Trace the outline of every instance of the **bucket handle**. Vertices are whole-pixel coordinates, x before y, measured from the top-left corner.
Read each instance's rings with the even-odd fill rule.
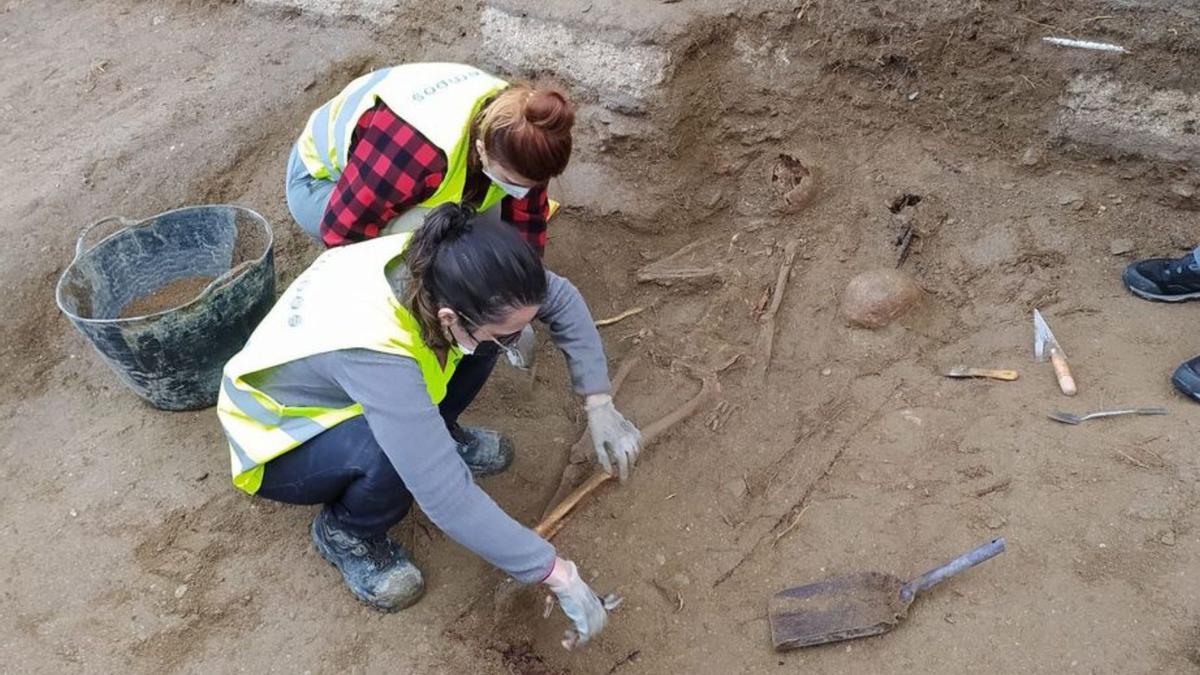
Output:
[[[81,230],[77,241],[75,259],[77,262],[81,256],[94,246],[85,246],[88,236],[94,228],[103,225],[114,222],[120,223],[122,229],[132,227],[138,222],[121,216],[110,216],[99,220],[85,226]]]

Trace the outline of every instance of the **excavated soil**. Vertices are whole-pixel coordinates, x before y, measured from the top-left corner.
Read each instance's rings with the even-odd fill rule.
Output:
[[[601,330],[613,365],[638,356],[617,404],[643,426],[663,416],[698,391],[697,374],[717,373],[721,393],[648,450],[629,485],[607,484],[575,512],[554,542],[597,588],[626,596],[606,632],[583,652],[561,650],[562,616],[542,619],[542,593],[517,587],[415,514],[392,533],[411,549],[429,584],[421,603],[389,616],[357,604],[307,540],[313,510],[252,500],[229,486],[227,451],[212,410],[173,414],[150,409],[122,387],[54,307],[52,285],[74,253],[74,227],[111,214],[142,217],[191,203],[245,203],[271,221],[281,290],[320,252],[288,218],[281,187],[288,149],[311,109],[356,75],[392,61],[473,59],[476,5],[381,32],[287,14],[256,14],[234,3],[13,3],[0,6],[1,132],[14,170],[4,194],[0,363],[9,385],[0,396],[1,670],[16,672],[442,672],[447,673],[1006,672],[1174,673],[1200,670],[1197,409],[1169,385],[1171,369],[1196,353],[1196,307],[1144,303],[1121,288],[1120,270],[1135,257],[1180,254],[1200,237],[1172,186],[1193,179],[1191,169],[1059,144],[1049,133],[1066,80],[1087,71],[1195,91],[1196,25],[1154,5],[1026,2],[801,3],[799,9],[756,10],[733,2],[709,41],[685,55],[665,101],[633,121],[585,106],[571,171],[552,186],[567,207],[551,226],[548,265],[577,283],[598,318],[646,308]],[[770,649],[766,604],[773,592],[839,574],[873,570],[908,578],[1001,534],[1008,553],[917,598],[901,627],[881,637],[781,654]],[[513,468],[483,485],[512,515],[532,525],[547,506],[584,422],[560,357],[544,343],[535,377],[501,367],[468,417],[511,433],[520,450]],[[900,266],[924,290],[922,304],[879,331],[851,328],[839,311],[846,283],[865,270]],[[1070,355],[1081,394],[1061,397],[1049,366],[1032,363],[1030,313],[1040,308]],[[1056,425],[1046,412],[1166,404],[1170,415]],[[1087,55],[1042,45],[1040,37],[1058,30],[1127,45],[1138,58]],[[948,380],[939,374],[954,365],[1019,369],[1018,381]],[[1115,239],[1132,241],[1132,251],[1113,256]],[[570,176],[618,176],[607,183]]]
[[[150,294],[136,298],[130,302],[122,309],[121,318],[139,317],[178,307],[194,299],[213,281],[215,277],[199,276],[193,276],[173,281]]]

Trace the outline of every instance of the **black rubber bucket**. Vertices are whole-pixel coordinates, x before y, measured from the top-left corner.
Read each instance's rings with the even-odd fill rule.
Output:
[[[266,220],[256,212],[239,206],[216,205],[181,208],[138,222],[118,217],[107,218],[85,227],[77,242],[76,257],[61,276],[55,293],[58,306],[90,341],[107,363],[130,388],[154,406],[166,410],[191,410],[211,406],[216,402],[223,366],[243,345],[276,300],[272,232]],[[173,283],[199,277],[214,279],[192,297],[179,299],[174,305],[142,316],[121,316],[132,301],[152,295]],[[124,226],[89,248],[86,239],[95,227],[115,223]]]

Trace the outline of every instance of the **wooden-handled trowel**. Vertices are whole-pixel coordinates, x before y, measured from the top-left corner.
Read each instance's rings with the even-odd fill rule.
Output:
[[[1045,362],[1048,358],[1052,362],[1057,380],[1062,393],[1068,396],[1074,396],[1077,392],[1077,388],[1069,367],[1065,352],[1056,339],[1045,320],[1036,308],[1033,312],[1035,360],[1040,363]]]

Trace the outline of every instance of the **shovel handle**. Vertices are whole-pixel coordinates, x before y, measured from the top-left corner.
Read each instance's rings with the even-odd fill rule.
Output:
[[[901,590],[901,596],[905,602],[911,602],[917,593],[928,589],[944,580],[990,559],[1005,551],[1006,543],[1004,537],[999,537],[928,572],[904,585]]]
[[[1074,396],[1077,392],[1077,388],[1065,356],[1058,349],[1051,349],[1050,356],[1058,383],[1063,394],[1069,396]]]

